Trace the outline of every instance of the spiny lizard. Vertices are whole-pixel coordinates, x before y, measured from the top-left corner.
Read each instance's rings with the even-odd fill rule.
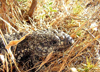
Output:
[[[51,51],[55,51],[56,52],[61,51],[66,49],[70,46],[71,46],[74,41],[73,40],[70,36],[70,35],[67,34],[62,31],[53,29],[49,29],[45,30],[41,30],[33,31],[31,35],[30,33],[27,37],[26,35],[26,38],[17,45],[16,50],[15,49],[15,46],[12,47],[12,51],[14,54],[14,49],[15,51],[15,54],[14,55],[16,59],[16,62],[21,63],[22,63],[23,66],[23,62],[24,63],[30,60],[31,60],[30,63],[32,63],[28,65],[30,65],[28,68],[28,69],[32,67],[33,65],[34,67],[34,63],[36,63],[39,59],[39,57],[43,56],[47,56]],[[21,38],[21,37],[25,35],[25,33],[14,33],[10,35],[6,34],[4,36],[8,44],[10,42],[8,41],[16,40],[17,38],[17,40]],[[0,39],[0,47],[1,49],[5,48],[5,47],[1,38]]]

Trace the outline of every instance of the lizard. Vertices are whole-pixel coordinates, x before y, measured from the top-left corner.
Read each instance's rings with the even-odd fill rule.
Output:
[[[34,65],[38,60],[39,62],[39,58],[43,56],[47,56],[49,53],[53,51],[56,52],[60,51],[65,50],[74,43],[74,41],[70,35],[69,35],[64,32],[60,30],[52,29],[46,29],[44,30],[40,30],[34,31],[30,34],[27,36],[26,37],[24,40],[19,43],[16,47],[15,53],[14,55],[16,59],[16,62],[19,63],[23,65],[25,63],[29,60],[31,60],[29,65],[26,69],[28,68],[29,69],[34,66]],[[26,34],[27,33],[20,32],[18,33],[14,33],[10,35],[6,34],[4,36],[7,42],[8,43],[13,40],[18,40]],[[5,48],[5,47],[1,38],[0,39],[0,47],[1,49]],[[13,46],[12,45],[11,49],[14,54],[14,49],[15,47]]]

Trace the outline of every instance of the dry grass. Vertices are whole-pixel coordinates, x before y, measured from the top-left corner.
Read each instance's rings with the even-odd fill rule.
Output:
[[[100,26],[99,28],[100,20],[100,2],[99,0],[92,2],[92,0],[88,1],[84,0],[80,1],[76,0],[75,1],[69,0],[43,0],[38,0],[36,9],[33,15],[33,18],[29,18],[29,20],[28,22],[25,18],[24,20],[24,16],[27,12],[28,11],[31,4],[31,0],[26,0],[28,1],[17,1],[17,3],[13,5],[11,1],[11,5],[9,5],[10,1],[8,1],[8,5],[5,5],[4,8],[9,8],[4,10],[6,10],[6,12],[5,13],[1,7],[1,11],[2,10],[0,19],[0,27],[3,33],[3,34],[8,33],[12,33],[16,31],[22,32],[26,32],[26,33],[33,30],[41,29],[45,29],[49,28],[58,29],[63,31],[70,35],[74,39],[75,43],[68,49],[65,52],[61,53],[57,53],[57,56],[56,54],[51,56],[51,54],[47,56],[47,57],[42,63],[37,71],[44,72],[54,72],[52,71],[59,72],[63,71],[66,72],[71,72],[69,71],[76,72],[98,72],[100,71],[99,67],[100,67],[99,53],[100,49],[99,51],[100,45],[99,47],[100,41]],[[39,67],[39,66],[36,65],[36,66],[32,68]],[[9,71],[7,66],[6,71]],[[3,70],[2,67],[1,66],[1,71]],[[43,65],[46,63],[47,66]],[[3,68],[5,68],[6,66],[2,65],[4,66]],[[4,61],[7,63],[7,60]],[[75,69],[76,69],[76,71],[72,70]]]

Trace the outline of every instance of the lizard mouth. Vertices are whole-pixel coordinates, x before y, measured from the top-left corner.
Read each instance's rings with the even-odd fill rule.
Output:
[[[58,47],[60,48],[55,49],[55,51],[65,51],[69,48],[71,44],[70,45],[64,46]]]

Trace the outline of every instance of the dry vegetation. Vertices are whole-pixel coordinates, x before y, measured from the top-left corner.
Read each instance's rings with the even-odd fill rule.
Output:
[[[36,0],[38,1],[34,0],[36,2],[32,3],[32,2],[32,0],[20,0],[15,1],[11,0],[1,0],[0,9],[0,28],[3,33],[4,34],[16,32],[24,32],[28,33],[30,31],[40,29],[45,29],[49,28],[58,29],[63,31],[70,35],[74,40],[75,42],[73,45],[64,52],[63,53],[59,53],[56,55],[52,55],[52,53],[49,54],[46,58],[39,66],[34,66],[37,67],[38,67],[37,72],[39,71],[42,72],[71,72],[69,71],[76,72],[100,72],[100,62],[99,58],[100,46],[99,47],[100,41],[100,25],[99,27],[100,21],[100,0],[58,0]],[[9,71],[9,70],[8,66],[6,69],[6,65],[2,67],[5,68],[4,69]],[[3,70],[1,66],[0,70],[3,71]],[[32,6],[30,5],[32,4]],[[2,57],[2,54],[1,55]]]

